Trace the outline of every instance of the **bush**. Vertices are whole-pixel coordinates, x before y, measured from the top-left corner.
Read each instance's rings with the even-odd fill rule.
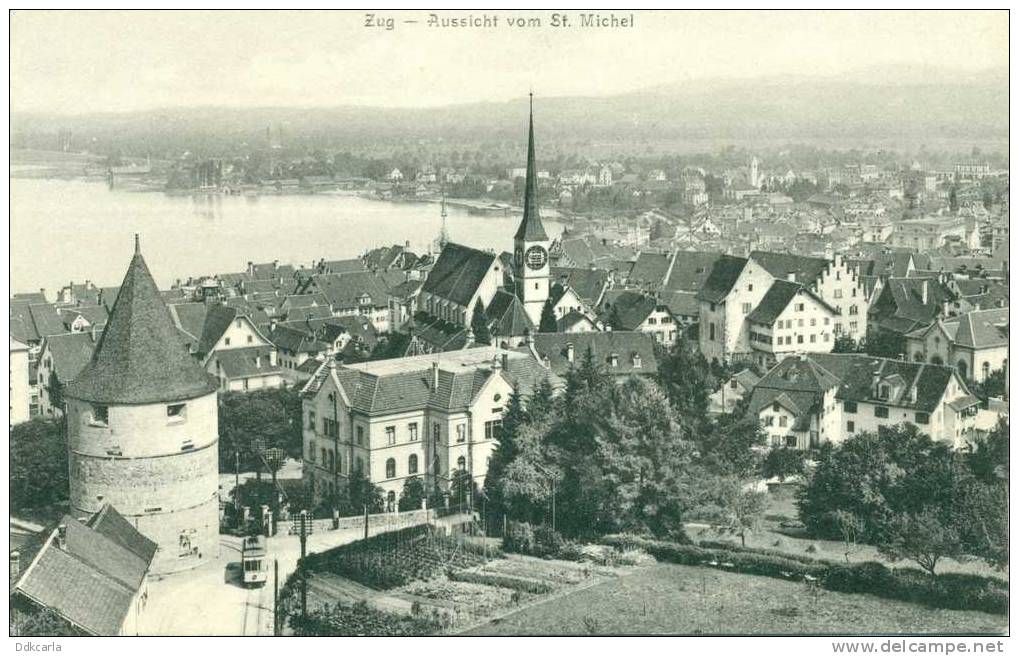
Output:
[[[997,614],[1008,614],[1008,583],[997,579],[967,574],[942,574],[935,577],[914,569],[892,570],[879,563],[869,562],[852,565],[831,564],[803,556],[784,554],[757,549],[747,549],[724,543],[709,543],[719,548],[706,548],[707,543],[697,546],[670,543],[623,535],[603,538],[602,542],[620,549],[640,547],[660,560],[685,565],[717,567],[735,572],[792,580],[817,579],[825,589],[847,593],[866,593],[881,597],[923,604],[931,607],[956,610],[974,610]]]
[[[371,607],[362,601],[352,605],[338,604],[325,606],[310,613],[306,620],[298,614],[290,617],[290,625],[297,636],[417,636],[437,633],[443,626],[433,618],[422,616],[409,616],[385,612]]]
[[[503,538],[502,547],[504,551],[509,552],[527,554],[532,554],[535,550],[537,544],[532,526],[526,522],[514,522],[512,521],[508,523],[506,533]]]
[[[477,571],[464,571],[450,572],[449,578],[454,581],[480,584],[506,588],[532,594],[546,594],[554,590],[554,586],[548,583],[511,575]]]

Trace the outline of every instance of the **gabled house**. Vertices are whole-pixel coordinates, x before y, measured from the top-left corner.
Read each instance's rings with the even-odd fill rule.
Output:
[[[717,414],[725,414],[733,412],[737,404],[745,398],[749,398],[754,388],[762,378],[749,369],[742,369],[723,382],[720,387],[709,396],[709,412]]]
[[[600,322],[610,330],[642,332],[651,335],[657,343],[668,346],[676,342],[679,336],[679,324],[666,303],[658,295],[629,290],[611,290],[604,295],[599,317]]]
[[[421,476],[427,489],[449,490],[450,478],[459,469],[482,487],[490,459],[499,438],[505,405],[516,387],[525,398],[546,378],[558,388],[562,382],[527,354],[491,347],[481,347],[454,352],[401,358],[343,366],[331,359],[321,364],[302,389],[304,436],[304,478],[317,500],[343,490],[350,476],[363,475],[383,489],[388,509],[394,509],[406,479]]]
[[[536,333],[521,350],[526,350],[544,366],[560,377],[565,376],[571,368],[578,366],[589,352],[596,363],[609,374],[619,379],[632,375],[656,375],[658,370],[653,338],[646,333],[622,331],[559,333]]]
[[[75,630],[86,635],[105,636],[138,635],[140,619],[145,611],[148,599],[148,573],[158,546],[143,535],[111,506],[106,503],[99,512],[84,521],[65,515],[26,568],[16,578],[11,591],[11,610],[29,615],[44,609],[52,611]],[[12,564],[21,569],[20,563],[12,557]]]
[[[37,380],[40,415],[46,417],[58,417],[64,413],[62,390],[74,380],[91,358],[101,332],[86,331],[48,336],[43,340],[37,362]]]
[[[982,382],[994,371],[1005,369],[1008,361],[1008,335],[1009,319],[1008,308],[971,311],[962,315],[938,320],[927,327],[922,327],[905,335],[908,360],[956,367],[962,378]]]
[[[468,326],[471,320],[475,303],[479,300],[487,307],[503,282],[502,264],[494,253],[481,251],[451,242],[445,246],[419,292],[417,305],[419,312],[424,312],[434,318],[459,326]]]
[[[341,274],[317,274],[310,277],[306,285],[302,288],[301,293],[319,293],[326,298],[334,316],[365,316],[372,322],[378,332],[385,333],[391,331],[391,302],[387,284],[378,276],[369,272],[354,272]]]
[[[219,304],[209,306],[200,339],[193,352],[206,371],[218,380],[219,388],[223,391],[246,391],[258,389],[280,387],[283,383],[282,371],[278,363],[276,347],[246,314],[235,308]]]
[[[771,445],[802,449],[815,448],[824,442],[840,442],[852,434],[904,423],[912,423],[935,440],[947,441],[955,448],[964,446],[967,434],[975,425],[979,400],[972,396],[959,374],[951,367],[876,357],[862,354],[802,354],[782,360],[753,389],[748,409],[749,415],[759,419]]]
[[[805,286],[794,282],[775,280],[760,302],[747,317],[750,331],[749,340],[756,364],[762,367],[769,367],[790,354],[805,352],[831,352],[834,342],[834,327],[839,317],[834,308]]]

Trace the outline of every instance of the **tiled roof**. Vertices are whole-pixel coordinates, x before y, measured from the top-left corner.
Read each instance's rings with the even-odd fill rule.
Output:
[[[533,323],[516,295],[505,290],[498,290],[487,308],[485,308],[485,313],[488,319],[490,331],[493,336],[521,336],[536,330]]]
[[[978,349],[1002,346],[1008,346],[1009,309],[1005,308],[972,311],[944,323],[955,323],[958,327],[954,340],[956,345]]]
[[[59,311],[64,318],[65,324],[69,329],[76,317],[80,316],[91,325],[98,326],[104,325],[108,319],[108,312],[105,306],[97,305],[99,306],[79,306],[71,308],[64,308]]]
[[[660,300],[640,292],[631,290],[610,290],[605,296],[601,320],[607,324],[613,316],[618,317],[622,329],[628,331],[637,329],[658,306],[663,304]]]
[[[874,357],[863,354],[829,354],[815,353],[807,357],[837,377],[840,383],[838,398],[845,400],[875,402],[915,408],[929,413],[935,409],[955,371],[953,367]],[[873,392],[873,376],[877,371],[882,378],[898,375],[906,383],[899,398],[883,401],[875,400]],[[917,388],[917,398],[915,402],[909,400],[909,387],[914,384]]]
[[[99,403],[138,404],[165,402],[197,397],[213,391],[205,374],[190,355],[167,307],[159,296],[158,290],[138,247],[130,264],[108,322],[91,360],[76,379],[66,387],[65,396]]]
[[[503,375],[509,383],[517,385],[525,396],[550,373],[529,355],[490,347],[480,347],[448,353],[417,356],[351,365],[339,365],[335,367],[335,376],[355,411],[371,415],[388,414],[429,407],[447,411],[467,409],[483,385],[492,375]],[[330,375],[330,363],[323,363],[301,392],[306,396],[317,393],[325,379]],[[433,385],[432,363],[438,363],[438,385]],[[507,357],[504,369],[502,357],[505,353]]]
[[[118,635],[132,604],[134,595],[139,591],[155,551],[155,544],[148,540],[119,516],[89,520],[95,529],[65,514],[61,522],[66,528],[64,547],[59,546],[55,531],[16,584],[15,591],[39,605],[50,608],[69,621],[95,635]]]
[[[213,304],[208,307],[199,342],[196,351],[198,356],[203,358],[214,349],[220,339],[237,316],[243,314],[236,308],[220,304]]]
[[[675,317],[697,317],[699,313],[699,303],[696,292],[684,291],[672,291],[666,290],[661,293],[661,300]]]
[[[52,304],[38,304],[36,305],[29,305],[28,310],[36,331],[40,338],[68,332],[56,306]]]
[[[676,255],[664,289],[674,291],[699,292],[711,273],[715,262],[721,257],[721,253],[713,252],[689,251],[678,251]]]
[[[271,354],[273,350],[273,346],[253,346],[251,347],[232,348],[217,351],[214,357],[221,368],[222,373],[229,379],[238,379],[269,375],[281,371],[280,366],[271,364]]]
[[[181,303],[168,306],[176,326],[191,338],[191,343],[197,346],[203,334],[209,306],[205,303]]]
[[[311,277],[311,284],[314,289],[325,296],[334,311],[339,311],[357,308],[361,297],[366,294],[370,297],[373,307],[387,307],[389,300],[387,285],[375,274],[368,272],[354,272],[339,274],[317,274]]]
[[[646,252],[641,252],[628,275],[628,280],[631,285],[648,286],[652,289],[660,289],[664,284],[672,258],[670,254]]]
[[[607,284],[609,275],[608,271],[601,269],[584,268],[552,267],[550,276],[556,281],[569,285],[583,302],[592,307],[599,302]]]
[[[728,255],[722,255],[715,261],[709,275],[698,294],[698,299],[716,303],[723,301],[730,291],[746,265],[747,259]]]
[[[43,348],[53,360],[52,370],[56,372],[61,382],[65,384],[74,380],[91,359],[95,348],[95,344],[91,332],[79,332],[52,336],[45,338]],[[43,382],[48,385],[48,380]]]
[[[774,280],[759,303],[747,317],[749,321],[770,326],[785,309],[789,303],[800,291],[804,289],[803,285],[783,280]]]
[[[495,260],[496,255],[451,242],[444,247],[436,263],[430,272],[421,290],[463,306],[468,305],[478,289]]]
[[[361,272],[368,271],[361,259],[349,259],[345,260],[325,261],[319,264],[323,273],[344,273]]]
[[[791,273],[794,277],[794,281],[804,285],[811,285],[830,263],[827,259],[788,254],[763,251],[753,251],[749,258],[756,262],[775,278],[779,280],[787,280]]]
[[[281,350],[291,353],[315,353],[324,352],[327,348],[326,344],[315,339],[312,333],[307,332],[296,327],[280,323],[272,332],[268,338]]]
[[[435,318],[423,312],[419,312],[414,316],[412,332],[415,338],[426,343],[434,349],[441,351],[449,351],[463,349],[467,344],[467,331],[465,327]]]
[[[565,375],[571,367],[580,363],[586,352],[590,349],[596,362],[605,368],[606,372],[615,375],[643,374],[648,375],[657,373],[657,363],[652,336],[646,333],[623,331],[610,331],[606,332],[576,333],[537,333],[533,335],[533,349],[539,359],[547,357],[552,371],[561,376]],[[574,362],[569,362],[567,344],[572,344],[574,349]],[[613,354],[618,355],[618,366],[610,367],[610,359]],[[634,367],[633,355],[639,356],[641,367]]]

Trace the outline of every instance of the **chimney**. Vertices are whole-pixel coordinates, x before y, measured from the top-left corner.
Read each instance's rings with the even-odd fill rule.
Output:
[[[917,386],[913,384],[910,388],[910,395],[909,393],[910,402],[914,404],[917,402]]]
[[[572,342],[568,342],[566,345],[566,355],[568,362],[574,362],[575,354],[574,346]]]
[[[433,391],[437,389],[439,382],[439,364],[437,359],[432,362],[431,370],[432,374],[431,381],[432,379],[432,387]]]
[[[269,365],[273,367],[277,366],[278,360],[278,356],[277,351],[274,349],[269,352]]]
[[[796,281],[796,276],[795,272],[787,272],[787,281],[794,282]]]
[[[10,579],[13,583],[20,576],[20,552],[16,550],[10,553]]]
[[[57,536],[56,540],[58,548],[62,550],[66,549],[66,534],[67,528],[66,524],[61,523],[57,528]]]
[[[504,370],[508,369],[508,361],[509,363],[508,353],[504,352],[501,355],[501,366]]]

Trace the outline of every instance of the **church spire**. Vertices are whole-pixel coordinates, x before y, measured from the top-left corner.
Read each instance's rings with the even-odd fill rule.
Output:
[[[527,162],[525,186],[523,219],[515,235],[515,239],[529,241],[547,241],[548,237],[543,226],[539,213],[537,176],[535,160],[533,111],[533,91],[530,95],[530,112]]]

